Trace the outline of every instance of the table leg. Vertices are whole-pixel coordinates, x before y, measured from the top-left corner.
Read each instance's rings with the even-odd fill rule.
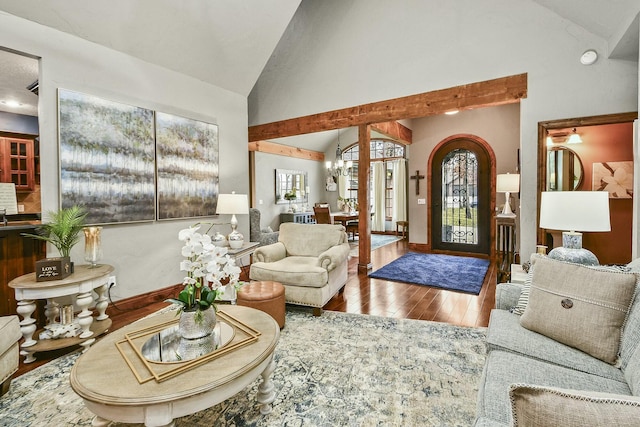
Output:
[[[36,330],[35,319],[31,317],[36,308],[35,300],[23,300],[18,302],[17,313],[24,318],[20,321],[20,327],[24,340],[21,346],[21,350],[20,354],[25,356],[25,360],[24,363],[30,363],[36,360],[33,353],[25,349],[36,344],[38,342],[33,339],[33,335]]]
[[[59,304],[53,299],[47,299],[47,303],[45,306],[45,310],[44,314],[47,319],[47,324],[51,324],[56,323],[56,319],[59,315],[60,310],[59,309]]]
[[[76,295],[76,303],[81,310],[77,317],[78,318],[78,322],[82,329],[82,332],[79,336],[79,338],[87,338],[93,335],[93,333],[90,329],[91,324],[93,323],[93,319],[92,312],[88,309],[93,300],[91,292],[87,292]]]
[[[92,420],[91,426],[95,427],[108,427],[111,423],[111,421],[100,417],[96,415]]]
[[[105,312],[108,306],[108,299],[106,295],[108,287],[106,283],[105,284],[95,289],[95,291],[98,295],[96,306],[99,315],[95,318],[98,320],[106,320],[109,316]]]
[[[79,345],[83,347],[82,353],[85,353],[94,342],[96,341],[95,338],[92,338],[81,342]]]
[[[271,362],[267,366],[261,375],[263,379],[262,383],[259,385],[258,390],[257,400],[260,405],[260,413],[264,415],[269,414],[272,410],[271,404],[275,399],[275,387],[271,377],[271,375],[275,369],[275,362],[272,355]]]

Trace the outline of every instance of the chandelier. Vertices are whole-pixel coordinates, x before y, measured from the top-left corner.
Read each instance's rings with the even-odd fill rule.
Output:
[[[340,147],[340,132],[338,129],[338,140],[335,158],[335,162],[327,161],[326,163],[327,173],[332,176],[340,176],[338,175],[349,176],[350,170],[353,166],[353,162],[349,160],[350,161],[345,162],[342,158],[342,151]]]

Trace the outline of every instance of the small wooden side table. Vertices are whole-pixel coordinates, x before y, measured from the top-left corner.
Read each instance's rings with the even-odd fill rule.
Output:
[[[515,257],[516,241],[516,221],[515,217],[506,217],[496,216],[496,229],[497,233],[496,238],[496,254],[498,270],[497,275],[497,283],[509,282],[511,274],[511,265],[514,261]]]
[[[36,281],[35,273],[30,273],[16,278],[9,282],[9,286],[15,290],[15,297],[18,302],[17,312],[22,318],[20,325],[24,341],[21,345],[21,350],[20,354],[25,356],[24,364],[35,361],[34,353],[40,351],[49,351],[80,344],[86,349],[96,341],[94,337],[106,332],[111,325],[111,320],[105,312],[108,305],[108,300],[106,296],[108,279],[114,269],[111,265],[103,264],[91,269],[88,265],[76,265],[74,273],[64,279],[51,281],[40,282]],[[60,315],[59,305],[54,299],[70,295],[75,297],[75,303],[81,311],[77,316],[77,321],[81,328],[81,332],[77,337],[41,340],[35,339],[39,336],[35,326],[36,319],[31,317],[36,309],[35,300],[46,299],[45,314],[48,324],[56,323],[56,318]],[[94,289],[98,296],[94,304],[99,315],[94,320],[93,313],[88,309],[94,301],[92,294]]]
[[[396,236],[398,236],[400,231],[399,230],[400,226],[402,229],[402,237],[404,240],[405,236],[405,232],[406,232],[408,236],[408,232],[409,222],[407,221],[396,221]]]

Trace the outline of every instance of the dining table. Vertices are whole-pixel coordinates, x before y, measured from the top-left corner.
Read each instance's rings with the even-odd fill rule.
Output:
[[[340,223],[345,226],[348,221],[358,220],[359,214],[360,213],[353,211],[355,212],[335,212],[331,213],[331,216],[334,224],[336,223]]]

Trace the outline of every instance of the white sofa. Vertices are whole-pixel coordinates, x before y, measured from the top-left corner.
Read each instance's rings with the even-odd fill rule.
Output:
[[[257,281],[277,281],[284,285],[286,303],[314,307],[314,314],[320,316],[322,307],[346,284],[350,246],[343,225],[282,223],[280,227],[278,242],[258,248],[255,252],[250,271],[250,279]]]

